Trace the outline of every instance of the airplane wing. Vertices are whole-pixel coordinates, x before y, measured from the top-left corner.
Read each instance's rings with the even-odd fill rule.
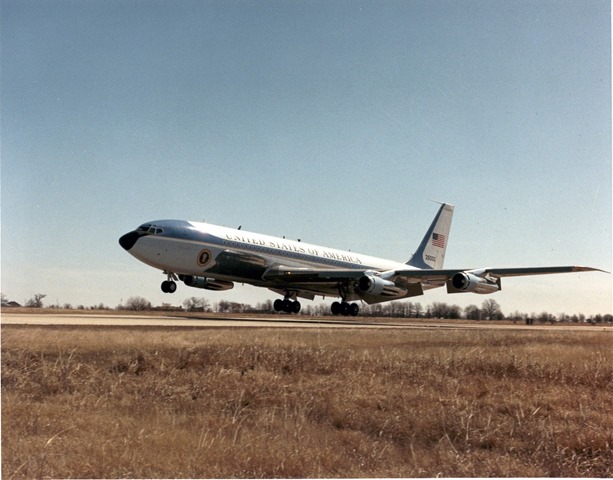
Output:
[[[448,293],[472,292],[485,294],[501,290],[501,277],[524,276],[593,271],[604,271],[597,268],[577,266],[531,267],[464,269],[404,269],[385,271],[378,271],[359,269],[306,269],[277,266],[266,271],[262,278],[285,286],[292,286],[298,290],[320,291],[324,289],[334,292],[333,286],[342,282],[353,283],[358,295],[369,303],[406,297],[424,294],[423,290],[439,287],[446,285]]]
[[[576,266],[556,266],[554,267],[518,267],[506,268],[456,269],[434,270],[398,270],[394,271],[395,275],[410,278],[427,278],[436,279],[449,278],[460,272],[471,273],[480,276],[490,276],[498,278],[503,277],[540,275],[545,274],[568,273],[590,271],[599,271],[608,273],[602,270],[590,267]]]
[[[294,268],[282,266],[276,266],[267,270],[263,276],[264,280],[304,283],[302,282],[313,283],[336,281],[349,280],[358,278],[364,275],[364,269],[358,269],[345,270],[341,269],[322,269]]]
[[[521,276],[592,271],[599,271],[609,273],[602,270],[590,267],[574,266],[557,266],[555,267],[529,267],[465,269],[411,269],[376,272],[377,275],[384,279],[404,279],[417,282],[422,281],[443,282],[449,280],[458,273],[469,273],[479,276],[502,277]],[[354,269],[349,270],[335,269],[306,269],[278,266],[270,269],[263,275],[266,280],[275,280],[305,282],[323,282],[356,279],[373,272],[372,270]]]
[[[501,290],[501,277],[525,276],[592,271],[605,271],[591,267],[573,266],[555,266],[553,267],[527,267],[493,268],[446,270],[424,270],[417,272],[410,270],[397,270],[392,277],[397,281],[413,281],[419,278],[431,287],[446,285],[448,293],[455,293],[470,292],[482,294],[488,294]]]

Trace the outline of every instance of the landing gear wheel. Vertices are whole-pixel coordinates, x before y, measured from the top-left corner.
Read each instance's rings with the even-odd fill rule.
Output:
[[[346,302],[342,302],[341,305],[341,311],[340,313],[344,316],[348,316],[350,312],[350,305]]]
[[[173,293],[175,292],[177,288],[177,284],[173,281],[166,281],[162,282],[161,287],[162,292],[167,293]]]
[[[350,310],[349,312],[351,316],[357,316],[359,313],[359,305],[356,303],[352,303],[350,306]]]
[[[292,301],[288,299],[284,299],[282,303],[283,303],[283,311],[287,313],[291,313],[292,311]]]
[[[283,309],[283,300],[279,299],[277,299],[276,301],[275,299],[273,306],[275,311],[277,312],[281,312]]]
[[[332,303],[331,307],[331,311],[333,315],[339,315],[341,312],[341,304],[338,302],[336,301]]]
[[[292,307],[291,309],[292,313],[298,314],[299,313],[301,309],[301,305],[300,302],[296,301],[295,301],[293,302],[292,303]]]

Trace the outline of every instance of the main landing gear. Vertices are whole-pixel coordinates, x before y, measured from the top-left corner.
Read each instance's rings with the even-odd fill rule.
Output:
[[[167,293],[173,293],[177,290],[177,285],[175,281],[177,279],[174,273],[170,272],[165,272],[167,275],[168,280],[162,282],[161,287],[162,292]]]
[[[280,312],[282,311],[288,313],[300,313],[301,305],[299,301],[293,301],[289,298],[285,298],[284,300],[279,299],[275,300],[273,306],[275,311]]]
[[[359,304],[355,303],[350,304],[344,301],[340,302],[334,301],[331,306],[331,311],[333,315],[353,316],[357,316],[359,312]]]
[[[359,306],[357,303],[353,303],[349,304],[346,300],[349,295],[349,285],[346,283],[339,283],[337,286],[338,292],[343,302],[334,301],[331,306],[331,311],[333,315],[353,316],[357,316],[359,312]]]

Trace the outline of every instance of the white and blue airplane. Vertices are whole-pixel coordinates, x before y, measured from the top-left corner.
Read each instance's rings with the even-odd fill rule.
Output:
[[[137,259],[154,268],[162,270],[168,279],[161,283],[162,292],[173,293],[177,288],[176,281],[181,281],[187,286],[217,291],[232,289],[235,282],[268,288],[284,297],[273,302],[275,310],[298,314],[301,307],[298,298],[314,299],[318,294],[324,297],[340,297],[341,302],[334,301],[330,307],[333,314],[357,316],[359,312],[358,300],[371,304],[421,295],[428,289],[446,286],[448,293],[471,292],[481,294],[489,294],[501,290],[501,277],[592,271],[603,271],[592,267],[569,266],[512,268],[467,268],[443,269],[454,206],[443,203],[415,252],[407,262],[403,263],[296,241],[203,223],[180,220],[161,220],[144,223],[135,230],[120,237],[119,244]]]

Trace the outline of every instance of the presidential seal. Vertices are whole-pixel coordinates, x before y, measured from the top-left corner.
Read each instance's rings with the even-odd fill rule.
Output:
[[[197,263],[200,267],[204,267],[211,261],[212,255],[210,251],[206,249],[201,251],[200,251],[197,257]]]

